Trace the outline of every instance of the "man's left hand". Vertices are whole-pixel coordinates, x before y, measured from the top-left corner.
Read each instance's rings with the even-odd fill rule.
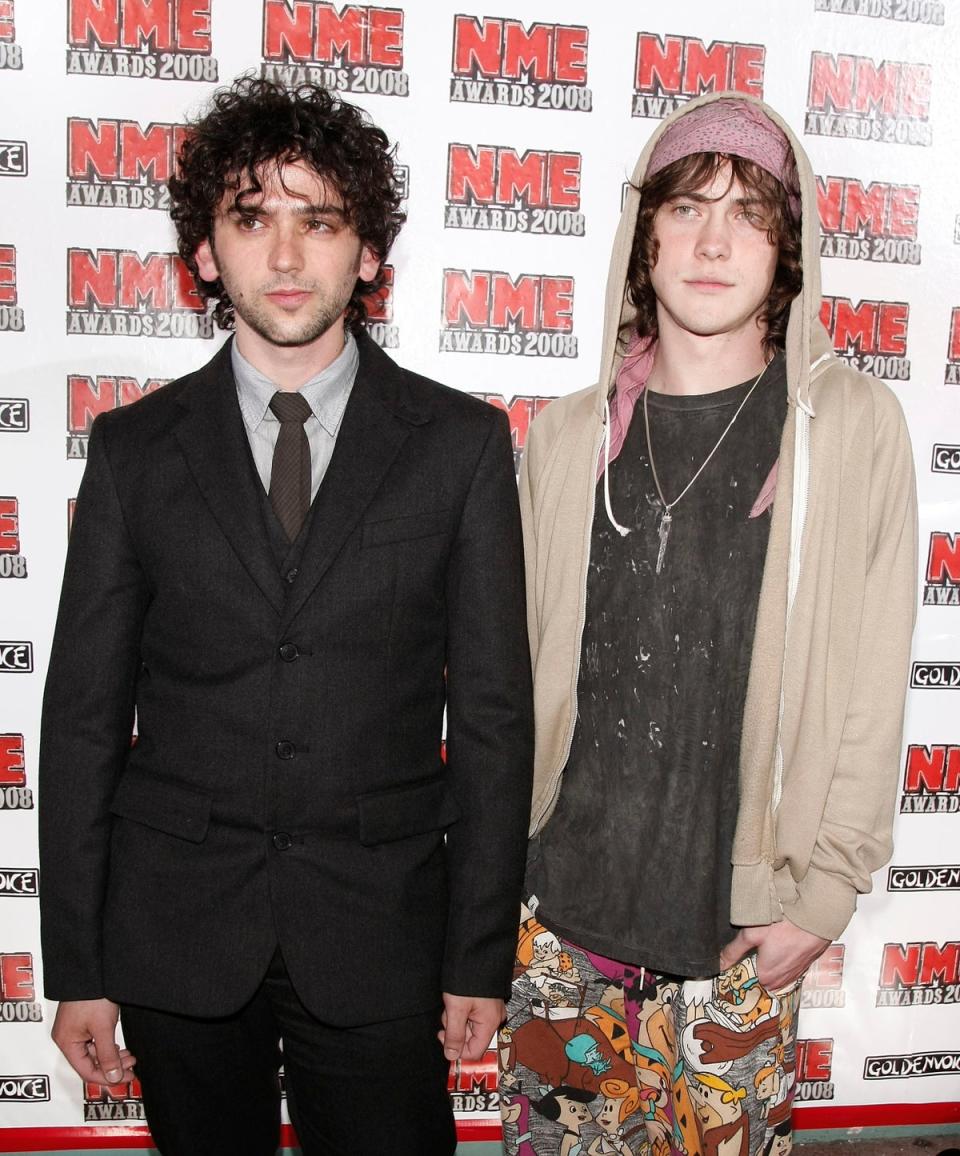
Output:
[[[443,993],[442,1030],[437,1034],[443,1046],[446,1059],[450,1061],[461,1059],[476,1061],[482,1057],[495,1033],[505,1018],[506,1012],[504,1001],[496,998],[468,997]]]
[[[799,978],[832,942],[801,928],[786,919],[773,924],[740,928],[738,933],[722,950],[720,960],[721,970],[731,967],[751,951],[756,949],[756,973],[761,984],[769,991],[776,991],[787,987]]]

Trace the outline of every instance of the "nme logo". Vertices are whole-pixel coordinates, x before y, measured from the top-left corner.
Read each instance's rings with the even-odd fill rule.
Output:
[[[814,0],[815,11],[837,14],[864,16],[902,22],[918,23],[940,25],[944,25],[944,5],[942,0]]]
[[[71,334],[119,335],[144,337],[211,338],[214,330],[213,319],[197,292],[193,278],[183,261],[174,253],[152,253],[144,257],[131,250],[100,249],[95,251],[70,248],[68,254],[66,333]]]
[[[30,810],[34,808],[33,791],[27,786],[26,777],[23,734],[0,734],[0,810]]]
[[[84,1122],[90,1122],[125,1120],[145,1121],[140,1081],[135,1078],[118,1084],[107,1086],[84,1081]]]
[[[45,1102],[50,1100],[50,1088],[49,1077],[44,1074],[20,1075],[6,1075],[0,1074],[0,1103],[37,1102]]]
[[[69,118],[67,122],[67,171],[66,202],[67,206],[111,207],[167,210],[169,206],[167,183],[174,171],[175,159],[187,132],[186,125],[155,122],[144,128],[135,121],[104,119],[96,121],[80,118]]]
[[[942,946],[933,941],[926,942],[886,943],[883,948],[876,1002],[876,1007],[892,1007],[960,1003],[960,941],[947,941]]]
[[[875,262],[918,265],[921,259],[921,248],[917,238],[920,191],[918,186],[873,182],[866,187],[857,179],[845,177],[817,177],[817,197],[821,228],[821,256],[857,259]]]
[[[24,177],[28,174],[27,142],[16,140],[0,140],[0,176]]]
[[[0,497],[0,578],[27,578],[27,559],[21,554],[20,537],[19,506],[17,497]]]
[[[0,244],[0,332],[22,332],[25,327],[24,310],[18,303],[17,274],[17,255],[15,246]]]
[[[960,745],[933,744],[929,746],[919,745],[908,745],[904,769],[903,792],[900,802],[900,813],[960,813]]]
[[[0,640],[0,673],[24,674],[33,672],[33,650],[32,643],[28,641],[16,641]]]
[[[938,531],[931,532],[926,571],[923,605],[960,606],[960,534]]]
[[[960,307],[954,307],[951,312],[950,329],[948,341],[947,362],[945,366],[944,383],[953,385],[960,384]]]
[[[443,308],[444,328],[440,331],[440,352],[511,354],[573,358],[577,356],[577,338],[572,334],[574,283],[573,277],[523,274],[515,280],[505,271],[444,269]]]
[[[803,982],[801,996],[801,1008],[836,1008],[845,1006],[845,993],[843,989],[843,975],[845,948],[843,944],[835,943],[830,946],[814,963],[806,974]]]
[[[794,1098],[797,1102],[809,1101],[832,1100],[834,1096],[834,1085],[832,1081],[832,1063],[834,1043],[832,1037],[822,1039],[797,1039],[796,1044],[796,1080]]]
[[[887,379],[905,381],[910,379],[910,362],[906,355],[910,305],[906,302],[863,300],[856,305],[848,298],[824,296],[821,303],[820,320],[831,335],[835,352],[859,370]]]
[[[553,398],[536,396],[515,396],[509,404],[500,394],[475,392],[471,395],[502,410],[508,415],[515,459],[515,469],[518,474],[530,424],[536,416]]]
[[[217,82],[219,65],[212,55],[211,32],[211,0],[68,0],[66,70],[68,74]]]
[[[719,41],[706,45],[699,38],[673,34],[660,35],[641,31],[637,36],[632,113],[634,117],[661,119],[692,98],[707,92],[731,90],[763,98],[765,51],[764,45]]]
[[[916,866],[891,866],[888,871],[887,891],[953,891],[960,890],[960,865],[920,865]]]
[[[18,897],[37,898],[39,894],[39,871],[34,868],[6,868],[0,867],[0,898],[7,897]]]
[[[263,7],[263,77],[288,86],[312,83],[343,92],[403,97],[409,95],[409,76],[404,70],[404,14],[402,9],[354,5],[337,6],[312,0],[265,0]]]
[[[70,374],[67,379],[67,403],[68,425],[66,458],[71,459],[86,459],[89,433],[95,418],[101,413],[128,405],[161,387],[167,379],[149,379],[142,383],[133,377],[99,375],[95,377],[79,374]]]
[[[499,1100],[497,1092],[497,1064],[495,1050],[489,1049],[479,1060],[473,1061],[462,1059],[450,1065],[447,1084],[452,1110],[460,1114],[496,1111]]]
[[[500,17],[481,17],[459,14],[454,16],[452,72],[449,101],[511,107],[589,112],[592,108],[592,92],[587,86],[588,47],[589,33],[585,26],[533,23],[528,28],[519,20]]]
[[[42,1022],[42,1004],[37,1000],[32,953],[0,953],[0,1023],[31,1022]]]
[[[399,328],[393,321],[394,266],[383,265],[384,284],[378,292],[365,298],[367,305],[367,331],[377,344],[386,349],[395,349],[400,347],[400,337]]]
[[[447,228],[485,230],[539,234],[583,236],[585,231],[584,215],[580,210],[580,196],[582,157],[579,153],[532,149],[520,154],[509,146],[481,145],[475,147],[451,142],[448,147],[447,188],[444,224]]]
[[[0,69],[22,70],[22,48],[16,43],[15,22],[15,0],[0,0]]]
[[[807,134],[877,142],[929,146],[932,142],[929,112],[932,72],[928,64],[885,61],[878,64],[870,58],[845,54],[834,55],[814,51],[811,59],[805,130]]]

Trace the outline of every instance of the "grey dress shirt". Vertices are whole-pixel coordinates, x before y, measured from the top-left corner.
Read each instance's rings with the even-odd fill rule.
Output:
[[[347,332],[344,348],[333,362],[303,385],[298,392],[306,399],[312,412],[304,424],[311,452],[311,501],[315,498],[330,461],[344,412],[355,380],[359,359],[357,344],[352,334]],[[234,339],[231,351],[232,365],[242,417],[256,469],[265,491],[269,492],[273,455],[281,424],[268,406],[278,387],[244,358]]]

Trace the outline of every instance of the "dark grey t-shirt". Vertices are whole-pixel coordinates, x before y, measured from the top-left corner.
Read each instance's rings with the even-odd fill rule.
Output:
[[[597,488],[578,688],[578,718],[555,812],[530,849],[526,886],[539,899],[538,919],[581,946],[605,955],[683,977],[716,974],[720,949],[734,934],[729,922],[732,841],[737,816],[740,731],[758,599],[769,528],[769,514],[750,519],[749,512],[778,455],[787,402],[783,357],[776,357],[707,468],[675,508],[661,575],[655,573],[660,505],[650,469],[642,410],[638,404],[622,450],[610,470],[611,502],[616,519],[633,530],[621,538],[605,515],[602,479]],[[663,493],[672,502],[703,462],[751,386],[751,382],[696,397],[650,394],[649,415],[654,454]]]

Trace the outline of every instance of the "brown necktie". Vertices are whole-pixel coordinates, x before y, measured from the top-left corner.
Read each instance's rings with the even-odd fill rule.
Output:
[[[300,393],[279,391],[272,396],[269,407],[281,424],[273,456],[269,492],[272,507],[290,542],[296,539],[309,508],[311,497],[311,464],[309,444],[304,425],[311,412],[309,404]]]

